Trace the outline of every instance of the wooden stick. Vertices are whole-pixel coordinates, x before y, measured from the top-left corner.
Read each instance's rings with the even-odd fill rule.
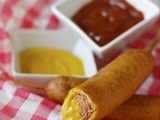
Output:
[[[0,77],[0,80],[9,81],[11,81],[19,85],[20,85],[32,88],[39,89],[44,89],[44,87],[39,85],[32,84],[20,81],[17,80],[4,77]]]

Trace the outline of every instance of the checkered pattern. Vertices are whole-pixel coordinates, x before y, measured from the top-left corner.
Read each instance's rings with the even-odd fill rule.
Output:
[[[18,28],[37,29],[57,29],[62,26],[56,17],[51,13],[50,9],[50,5],[54,3],[54,0],[2,0],[0,8],[0,43],[0,76],[12,77],[11,66],[11,55],[12,47],[9,32],[14,29]],[[0,81],[0,119],[7,120],[13,119],[14,120],[44,120],[48,119],[57,120],[61,120],[62,118],[60,111],[60,106],[44,97],[41,97],[30,92],[32,90],[27,90],[21,87],[16,85],[12,82]],[[143,94],[160,95],[160,47],[153,52],[155,56],[156,60],[156,64],[153,71],[151,75],[137,92]],[[153,38],[160,27],[160,19],[151,30],[145,34],[131,45],[127,46],[127,48],[135,48],[139,47],[140,48],[145,47],[148,43]],[[105,60],[101,60],[95,57],[97,63],[97,67],[100,68],[106,64],[122,52],[124,50],[119,50],[114,52],[111,56],[107,56]]]
[[[24,88],[17,87],[14,83],[10,82],[8,82],[0,81],[0,99],[0,119],[7,120],[13,119],[18,120],[47,120],[45,119],[52,120],[62,120],[62,118],[60,112],[60,106],[53,102],[49,101],[49,100],[36,95],[28,92],[23,89]]]

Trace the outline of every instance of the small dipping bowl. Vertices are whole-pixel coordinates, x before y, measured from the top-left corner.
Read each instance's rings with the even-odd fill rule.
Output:
[[[36,30],[27,30],[23,29],[15,30],[11,32],[11,37],[13,46],[12,61],[12,71],[15,78],[15,79],[28,82],[29,83],[33,83],[41,85],[43,85],[47,84],[48,80],[60,76],[60,74],[36,74],[22,73],[20,69],[20,67],[19,52],[20,52],[29,48],[40,47],[51,48],[63,50],[67,51],[71,53],[81,60],[83,65],[85,75],[84,76],[80,76],[74,75],[72,75],[76,77],[87,78],[93,76],[97,71],[96,65],[95,62],[94,57],[91,50],[85,45],[83,41],[79,39],[76,35],[74,35],[70,29],[64,27],[58,30],[53,31],[49,30],[40,30],[42,31]]]
[[[105,53],[109,53],[114,50],[117,49],[119,49],[123,47],[127,44],[134,41],[135,40],[141,35],[152,27],[158,18],[160,13],[159,7],[155,5],[155,4],[148,0],[126,0],[126,2],[127,2],[137,10],[143,13],[144,17],[144,19],[135,25],[131,27],[127,30],[114,39],[112,40],[108,43],[102,46],[100,46],[93,41],[79,26],[74,23],[72,19],[73,17],[83,6],[92,1],[93,0],[60,0],[62,1],[57,1],[56,5],[55,2],[51,8],[53,13],[59,18],[63,21],[63,23],[67,25],[75,31],[85,42],[99,57],[103,57],[104,52]]]

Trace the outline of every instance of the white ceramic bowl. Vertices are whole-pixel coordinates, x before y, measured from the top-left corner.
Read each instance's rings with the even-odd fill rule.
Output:
[[[79,77],[83,77],[81,78],[90,77],[93,75],[97,72],[96,66],[92,52],[83,42],[84,41],[79,40],[74,34],[70,33],[69,29],[65,28],[62,28],[62,29],[54,31],[47,31],[41,30],[43,31],[33,30],[25,30],[21,29],[19,30],[15,30],[12,32],[11,33],[11,37],[13,45],[13,51],[12,68],[13,74],[17,80],[21,80],[42,85],[45,84],[52,78],[59,76],[59,74],[52,74],[54,75],[48,74],[31,74],[21,73],[20,71],[18,55],[19,52],[28,48],[33,47],[44,47],[55,48],[64,50],[68,51],[72,53],[76,56],[82,60],[85,73],[85,76],[76,76]]]
[[[126,44],[130,42],[132,42],[136,39],[146,31],[154,24],[158,17],[160,13],[160,9],[150,1],[148,0],[125,0],[133,6],[138,10],[142,12],[143,12],[144,16],[144,20],[143,20],[129,29],[125,32],[117,37],[113,40],[107,44],[101,47],[91,40],[92,39],[85,34],[71,19],[78,10],[83,6],[93,0],[60,0],[55,4],[53,4],[53,6],[51,8],[54,14],[59,18],[66,24],[76,31],[78,35],[80,35],[83,40],[87,42],[85,43],[88,44],[95,53],[100,56],[103,56],[103,53],[112,51],[113,50],[117,48],[123,47]]]

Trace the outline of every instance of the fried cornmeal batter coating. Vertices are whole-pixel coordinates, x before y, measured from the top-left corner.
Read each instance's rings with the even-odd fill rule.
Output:
[[[89,79],[85,82],[78,86],[70,90],[69,94],[65,100],[63,105],[62,108],[62,112],[64,119],[65,120],[98,120],[108,115],[120,105],[125,102],[128,98],[132,96],[135,92],[137,90],[150,74],[153,68],[154,64],[154,59],[152,55],[151,56],[151,52],[145,49],[135,49],[126,52],[122,54],[102,69],[94,76]],[[78,105],[77,104],[77,102],[79,107],[74,108],[74,104]],[[91,106],[86,108],[82,105],[86,105]],[[87,114],[83,114],[81,113],[87,112]],[[78,95],[78,100],[77,98]]]

